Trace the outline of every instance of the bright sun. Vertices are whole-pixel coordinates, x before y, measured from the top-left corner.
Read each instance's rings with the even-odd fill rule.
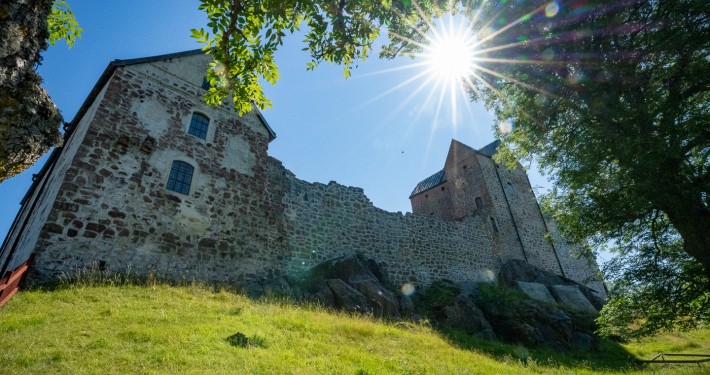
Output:
[[[429,44],[422,55],[425,59],[425,64],[429,73],[433,75],[437,83],[447,85],[456,85],[461,84],[464,79],[469,79],[474,68],[474,59],[476,40],[471,30],[460,21],[456,27],[454,22],[444,22],[442,27],[434,31],[432,37],[429,37]]]

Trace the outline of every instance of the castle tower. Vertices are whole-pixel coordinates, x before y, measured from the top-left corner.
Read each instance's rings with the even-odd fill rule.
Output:
[[[419,183],[410,196],[413,214],[428,215],[451,221],[460,221],[471,216],[477,216],[489,224],[488,229],[493,240],[494,252],[501,259],[522,259],[536,266],[564,276],[565,272],[553,243],[548,238],[548,229],[527,176],[521,165],[510,170],[494,162],[492,157],[500,146],[500,141],[495,141],[478,150],[472,148],[453,139],[443,169]]]

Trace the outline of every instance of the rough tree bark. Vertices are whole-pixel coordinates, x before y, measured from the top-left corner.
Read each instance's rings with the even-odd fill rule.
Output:
[[[52,7],[53,0],[16,0],[0,3],[0,182],[15,175],[30,166],[44,153],[59,141],[59,125],[62,121],[62,116],[44,89],[40,86],[42,81],[34,68],[41,60],[40,53],[48,47],[47,17]]]

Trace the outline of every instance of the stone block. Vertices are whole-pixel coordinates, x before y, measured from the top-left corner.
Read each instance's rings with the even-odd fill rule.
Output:
[[[546,286],[542,284],[538,283],[534,283],[519,281],[515,281],[517,288],[527,295],[529,297],[538,301],[549,303],[554,303],[556,302],[554,298]]]
[[[596,309],[580,290],[577,286],[571,285],[553,285],[551,288],[552,292],[559,303],[575,310],[595,314],[599,313]]]

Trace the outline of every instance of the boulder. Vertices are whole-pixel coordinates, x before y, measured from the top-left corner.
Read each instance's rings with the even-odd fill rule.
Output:
[[[276,296],[281,296],[290,297],[298,299],[302,298],[303,296],[299,288],[291,285],[288,280],[284,277],[277,277],[279,278],[272,279],[262,284],[263,290],[263,295]]]
[[[566,283],[564,279],[553,273],[542,270],[522,260],[510,260],[503,264],[500,269],[498,275],[499,282],[510,287],[516,287],[516,281],[521,281],[531,283],[536,283],[546,285],[558,285]]]
[[[312,301],[318,302],[320,304],[325,307],[331,308],[335,308],[337,307],[334,294],[330,288],[324,280],[317,289],[316,287],[313,292],[307,294],[304,297]]]
[[[559,302],[558,296],[552,291],[552,287],[556,285],[562,285],[571,287],[575,287],[594,308],[595,312],[600,311],[605,302],[599,292],[578,283],[572,280],[538,268],[527,263],[521,260],[512,260],[503,264],[498,274],[498,280],[501,284],[520,289],[527,294],[531,290],[526,290],[517,283],[533,283],[542,284],[546,286],[552,294],[555,299]],[[536,298],[532,294],[530,298]]]
[[[556,301],[546,286],[542,284],[519,281],[515,281],[515,284],[519,290],[526,294],[529,297],[538,301],[555,304]]]
[[[385,287],[382,280],[386,280],[386,275],[375,260],[366,260],[359,256],[349,255],[326,260],[299,274],[268,280],[260,284],[249,285],[246,289],[248,294],[255,298],[266,295],[288,296],[297,299],[305,299],[317,301],[327,307],[341,308],[350,311],[358,311],[371,313],[375,316],[396,319],[400,318],[399,303],[395,295]]]
[[[493,300],[486,303],[480,303],[476,304],[483,312],[486,319],[491,325],[497,336],[507,342],[518,343],[528,346],[539,346],[543,345],[562,350],[570,348],[569,344],[574,325],[571,316],[553,306],[530,299],[526,299],[515,303],[508,302],[500,304]]]
[[[257,283],[253,283],[248,285],[243,289],[248,297],[253,299],[257,299],[263,296],[264,292],[264,288],[261,284]]]
[[[364,313],[371,311],[371,307],[368,303],[367,298],[362,294],[342,280],[338,279],[328,279],[326,282],[334,297],[336,307],[351,312],[360,312]]]
[[[373,278],[364,280],[351,282],[350,285],[365,296],[368,301],[368,305],[372,310],[375,317],[384,317],[392,319],[398,319],[400,316],[399,309],[399,305],[396,298],[393,293],[383,287],[376,278]]]
[[[576,285],[552,285],[551,287],[552,293],[557,301],[561,304],[572,310],[574,310],[595,315],[599,313],[589,300],[585,296]]]
[[[410,318],[414,315],[415,311],[415,305],[410,296],[406,295],[402,295],[399,302],[400,307],[402,316],[406,318]]]
[[[594,340],[592,336],[582,332],[574,331],[570,339],[570,345],[575,348],[580,349],[590,349],[594,347]]]
[[[467,333],[477,335],[489,339],[495,339],[495,334],[493,329],[485,317],[483,313],[475,304],[469,296],[459,295],[452,304],[443,308],[443,324],[455,328],[460,329]]]

